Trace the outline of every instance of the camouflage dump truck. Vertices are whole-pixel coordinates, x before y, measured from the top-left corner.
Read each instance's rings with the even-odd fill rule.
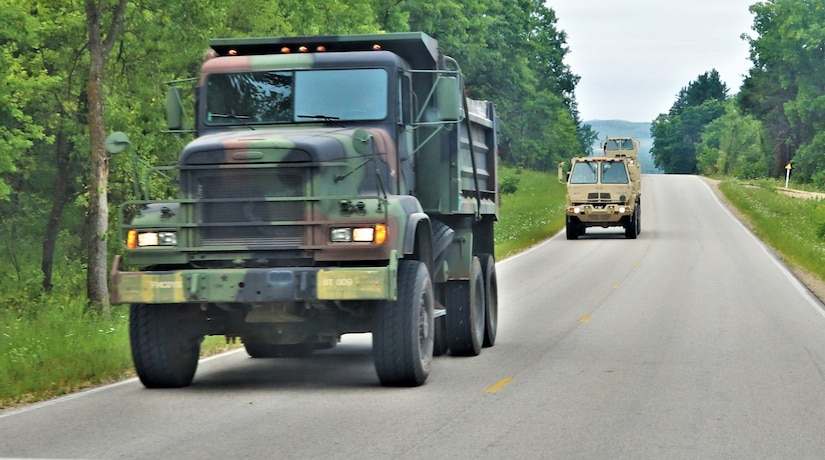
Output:
[[[207,334],[241,340],[252,358],[297,357],[337,345],[342,334],[371,332],[375,367],[379,381],[386,386],[417,386],[426,382],[434,354],[475,355],[495,342],[497,330],[497,282],[494,254],[494,224],[498,215],[497,120],[493,103],[466,99],[462,74],[456,61],[440,53],[436,41],[424,33],[212,40],[196,86],[195,139],[183,149],[175,166],[162,171],[176,176],[180,196],[172,200],[128,202],[122,206],[124,254],[115,258],[110,279],[114,303],[130,303],[130,334],[133,362],[145,387],[182,387],[193,381],[201,341]],[[168,105],[169,130],[182,130],[181,88],[171,87]]]
[[[626,238],[634,239],[639,235],[641,228],[641,172],[637,158],[638,142],[634,143],[632,138],[612,138],[605,143],[605,156],[574,158],[568,173],[564,163],[559,165],[559,180],[567,183],[566,212],[566,238],[572,241],[585,234],[587,227],[604,227],[623,226]],[[618,140],[628,140],[627,148],[621,147],[623,143],[613,142]],[[611,148],[615,145],[621,148]]]

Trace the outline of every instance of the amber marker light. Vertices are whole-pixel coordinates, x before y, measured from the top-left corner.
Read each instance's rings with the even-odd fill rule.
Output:
[[[376,43],[377,44],[373,44],[372,49],[378,51],[382,49],[382,47],[381,45]]]
[[[298,50],[299,51],[303,53],[307,52],[308,50],[308,48],[307,47],[302,45],[302,46],[299,47]]]
[[[233,49],[234,50],[229,50],[228,54],[234,56],[238,55],[238,51]]]
[[[291,51],[289,47],[282,47],[280,51],[283,53],[290,53]]]
[[[377,224],[375,228],[374,240],[375,244],[381,245],[385,243],[387,239],[388,234],[388,230],[386,224]]]
[[[128,249],[136,249],[137,247],[137,237],[138,233],[136,229],[130,229],[127,234],[126,241],[126,245]]]
[[[321,45],[320,45],[316,47],[316,51],[319,52],[325,52],[327,50],[325,46]]]

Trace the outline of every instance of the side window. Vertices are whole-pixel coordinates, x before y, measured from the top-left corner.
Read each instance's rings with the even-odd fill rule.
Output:
[[[409,74],[401,74],[399,89],[400,119],[401,123],[406,124],[412,123],[412,112],[413,108],[412,101],[411,80]]]

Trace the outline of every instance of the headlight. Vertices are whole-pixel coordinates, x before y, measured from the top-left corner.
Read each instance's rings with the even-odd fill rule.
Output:
[[[581,212],[581,208],[577,207],[575,207],[574,206],[573,211],[576,214],[580,214]]]
[[[139,247],[175,246],[177,245],[177,233],[170,231],[162,231],[158,232],[152,231],[140,232],[137,230],[133,229],[128,232],[126,241],[128,249],[135,249]]]
[[[332,228],[330,231],[330,242],[352,242],[352,228]]]
[[[627,209],[623,206],[620,206],[618,209],[619,213],[622,214],[626,213]]]
[[[382,244],[386,242],[387,236],[387,226],[384,224],[376,224],[376,225],[356,227],[338,227],[330,229],[330,241],[334,243],[360,242],[367,243]]]

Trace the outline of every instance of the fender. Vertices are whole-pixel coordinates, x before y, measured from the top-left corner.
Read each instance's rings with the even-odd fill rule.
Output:
[[[405,228],[405,239],[404,237],[402,252],[405,256],[410,255],[415,259],[425,263],[432,274],[433,255],[432,252],[432,235],[430,219],[426,213],[420,212],[409,215]]]

